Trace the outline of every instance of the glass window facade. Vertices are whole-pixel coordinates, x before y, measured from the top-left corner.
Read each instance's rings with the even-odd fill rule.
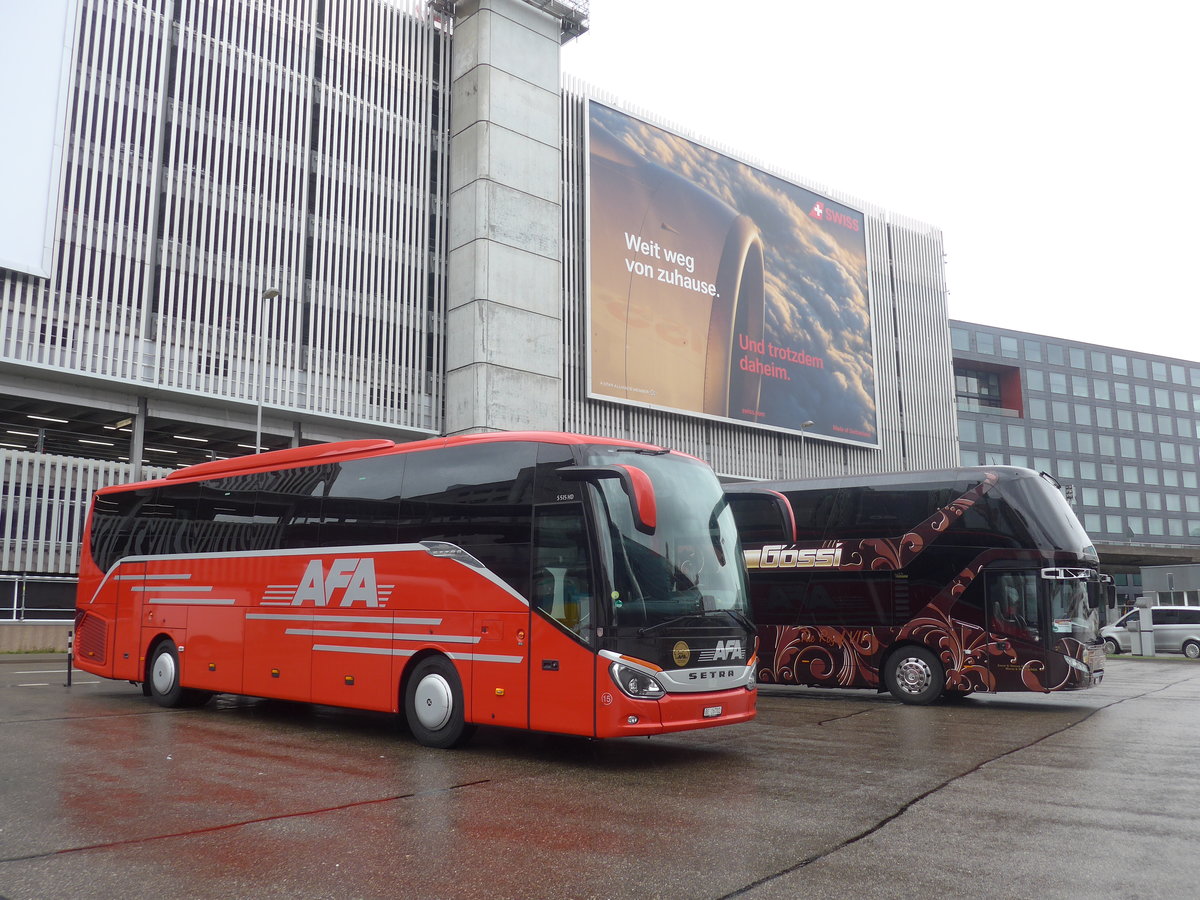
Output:
[[[953,323],[952,334],[972,341],[953,340],[958,392],[971,392],[977,403],[973,410],[958,406],[961,458],[987,464],[1024,465],[1047,472],[1074,489],[1074,508],[1097,543],[1200,546],[1200,491],[1197,486],[1200,434],[1200,365],[984,326]],[[993,385],[979,375],[1000,364],[1020,367],[1023,393],[1020,410],[989,410],[987,402]]]

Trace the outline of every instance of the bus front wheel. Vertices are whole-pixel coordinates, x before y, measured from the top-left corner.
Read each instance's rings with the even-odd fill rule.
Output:
[[[407,683],[405,694],[405,714],[408,725],[415,739],[424,746],[442,749],[452,748],[467,740],[474,731],[474,726],[465,723],[463,693],[460,679],[453,663],[443,656],[430,656],[418,662]]]
[[[945,678],[943,667],[934,654],[924,647],[908,646],[899,649],[889,657],[885,671],[885,683],[887,688],[896,699],[908,704],[925,705],[933,702],[942,694]]]
[[[203,705],[211,696],[210,692],[182,688],[180,681],[180,671],[178,651],[172,640],[163,640],[156,645],[151,653],[147,673],[146,685],[149,689],[149,694],[158,705],[171,708]]]

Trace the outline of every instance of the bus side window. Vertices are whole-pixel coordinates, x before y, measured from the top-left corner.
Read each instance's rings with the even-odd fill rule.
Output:
[[[313,483],[308,485],[298,482],[292,486],[297,490],[320,490],[319,545],[328,547],[395,543],[399,541],[400,497],[405,461],[404,455],[387,455],[340,463],[311,472]],[[311,528],[298,534],[300,541],[311,536]]]
[[[531,510],[538,445],[528,442],[500,442],[454,447],[412,455],[405,467],[399,539],[403,543],[426,541],[445,541],[463,548],[524,597],[530,594]]]
[[[223,553],[262,549],[264,544],[262,528],[255,515],[258,486],[261,480],[259,474],[246,474],[205,481],[189,486],[196,491],[195,508],[195,520],[192,532],[193,552],[218,552]]]
[[[840,505],[839,498],[843,493],[836,490],[804,490],[785,492],[792,506],[795,517],[797,540],[802,541],[824,538],[831,527]]]
[[[744,546],[754,546],[773,543],[791,542],[790,529],[783,519],[778,500],[770,496],[747,494],[729,496],[729,505],[735,512],[739,534]]]
[[[1039,621],[1038,579],[1037,575],[1018,573],[994,573],[988,578],[987,591],[991,630],[1034,641],[1040,640]]]
[[[94,506],[90,553],[101,571],[106,571],[121,558],[135,554],[139,538],[138,509],[149,493],[144,490],[97,495]]]
[[[893,622],[892,578],[890,574],[878,574],[860,573],[858,578],[813,575],[806,579],[805,589],[797,594],[798,624],[815,626],[828,625],[862,627]]]
[[[594,581],[588,559],[588,539],[582,503],[560,503],[536,507],[534,511],[534,567],[532,601],[534,608],[552,618],[574,633],[583,636],[590,624]]]

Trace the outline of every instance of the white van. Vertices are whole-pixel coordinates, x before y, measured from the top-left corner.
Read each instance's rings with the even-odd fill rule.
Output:
[[[1190,606],[1155,606],[1151,608],[1156,653],[1182,653],[1190,659],[1200,658],[1200,607]],[[1139,610],[1135,609],[1119,618],[1116,622],[1101,629],[1107,652],[1113,654],[1130,651],[1131,645],[1131,633],[1139,630]]]

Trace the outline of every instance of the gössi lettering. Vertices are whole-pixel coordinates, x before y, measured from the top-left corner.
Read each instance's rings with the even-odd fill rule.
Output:
[[[841,564],[843,545],[839,543],[831,547],[823,548],[802,548],[782,544],[768,545],[756,550],[748,550],[744,553],[747,567],[757,569],[772,569],[838,568]]]

